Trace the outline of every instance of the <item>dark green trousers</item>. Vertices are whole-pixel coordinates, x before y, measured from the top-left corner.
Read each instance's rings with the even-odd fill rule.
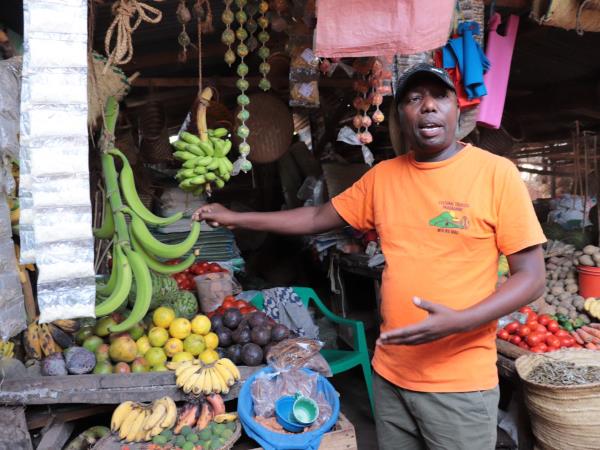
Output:
[[[434,393],[410,391],[396,386],[374,373],[373,383],[375,402],[375,419],[380,450],[494,450],[496,442],[499,387],[488,391],[481,391],[457,393]]]

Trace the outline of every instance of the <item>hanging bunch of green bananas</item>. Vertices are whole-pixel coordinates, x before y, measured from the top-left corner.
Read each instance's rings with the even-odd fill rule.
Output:
[[[172,274],[186,269],[194,263],[196,255],[192,254],[178,265],[167,265],[160,260],[178,258],[190,251],[198,239],[200,231],[200,223],[193,222],[189,236],[178,244],[164,244],[153,236],[147,227],[147,223],[158,226],[164,226],[181,219],[184,213],[178,213],[166,218],[159,217],[147,209],[140,199],[136,189],[133,171],[125,155],[117,149],[106,143],[101,158],[104,179],[107,193],[103,224],[95,233],[98,238],[113,239],[113,262],[110,277],[106,283],[97,285],[96,317],[101,317],[111,314],[125,304],[134,286],[135,290],[132,311],[124,321],[109,328],[112,333],[126,331],[142,320],[150,308],[154,289],[151,270],[161,274]],[[111,97],[106,106],[106,125],[108,133],[113,133],[118,113],[118,103]],[[115,165],[115,158],[121,159],[122,169],[118,174]],[[125,219],[126,213],[131,219],[129,227]]]
[[[195,195],[199,195],[204,192],[209,192],[214,188],[221,189],[231,177],[233,165],[227,156],[232,146],[230,139],[224,139],[228,132],[227,128],[218,128],[214,130],[208,130],[208,139],[204,141],[199,137],[187,132],[182,132],[177,140],[172,144],[175,150],[174,158],[182,162],[182,167],[176,175],[180,188]]]

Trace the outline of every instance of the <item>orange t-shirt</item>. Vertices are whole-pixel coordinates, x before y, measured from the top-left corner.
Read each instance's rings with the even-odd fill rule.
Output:
[[[481,301],[494,292],[496,284],[499,252],[508,255],[546,241],[534,212],[531,200],[516,168],[509,160],[468,145],[452,157],[440,162],[417,162],[412,153],[379,163],[350,188],[332,200],[334,208],[348,224],[359,230],[377,229],[386,263],[382,278],[381,331],[388,331],[424,320],[428,313],[414,305],[412,300],[415,296],[459,310],[467,308]],[[495,335],[496,321],[469,332],[451,335],[434,342],[415,346],[383,345],[376,348],[373,365],[378,374],[398,386],[415,391],[432,392],[462,392],[492,389],[497,383]]]

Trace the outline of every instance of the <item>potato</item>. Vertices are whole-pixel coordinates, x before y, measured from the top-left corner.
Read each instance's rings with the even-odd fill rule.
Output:
[[[592,255],[596,253],[600,252],[600,248],[592,245],[588,245],[583,248],[583,253],[586,255]]]
[[[592,258],[596,263],[600,262],[600,253],[596,253],[592,255]]]
[[[565,289],[568,293],[573,294],[577,293],[578,291],[579,290],[577,285],[575,284],[568,284]]]
[[[554,295],[550,294],[548,296],[547,294],[544,298],[547,303],[552,303],[552,301],[554,301],[556,297]]]
[[[563,306],[558,306],[556,312],[557,310],[557,314],[562,314],[566,316],[569,314],[569,309]]]
[[[591,256],[587,255],[584,255],[579,258],[579,262],[581,265],[590,266],[594,266],[595,264],[595,263]]]
[[[576,285],[577,284],[577,280],[576,282],[575,278],[566,278],[565,281],[565,286],[568,286],[574,284]]]
[[[570,319],[574,319],[573,320],[577,319],[578,315],[578,314],[577,310],[573,310],[575,309],[571,310],[570,310],[568,315]]]
[[[552,301],[552,305],[556,306],[557,308],[560,304],[560,300],[556,298]]]
[[[574,256],[577,257],[582,256],[584,254],[583,251],[577,250],[576,252],[575,250]]]
[[[557,295],[557,296],[563,293],[564,291],[564,289],[562,285],[556,285],[552,288],[551,292],[553,295]]]
[[[578,311],[579,311],[583,310],[585,301],[582,299],[575,299],[573,302],[573,304]]]
[[[546,263],[546,270],[548,271],[552,271],[556,270],[558,266],[557,265],[552,263],[548,263],[547,265]]]
[[[580,314],[579,313],[578,318],[582,320],[586,325],[590,323],[591,321],[588,315],[586,314]]]
[[[560,294],[559,293],[558,298],[561,302],[566,301],[570,301],[571,299],[571,294],[568,292],[564,292]]]
[[[562,262],[562,258],[559,258],[555,256],[554,256],[549,259],[549,263],[553,264],[558,265]]]
[[[551,315],[555,315],[556,313],[556,307],[552,305],[549,305],[543,308],[543,313],[546,314]]]

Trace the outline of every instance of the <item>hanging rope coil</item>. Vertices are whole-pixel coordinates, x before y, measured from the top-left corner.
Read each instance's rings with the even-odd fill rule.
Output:
[[[131,61],[133,54],[132,33],[144,22],[155,24],[159,23],[162,19],[162,12],[158,9],[147,4],[139,0],[119,0],[112,5],[112,12],[115,17],[106,33],[104,44],[105,44],[105,50],[108,60],[104,70],[104,74],[110,65],[123,65]],[[114,46],[111,51],[111,43],[116,32],[116,36]],[[132,19],[136,14],[135,23],[131,24]]]

